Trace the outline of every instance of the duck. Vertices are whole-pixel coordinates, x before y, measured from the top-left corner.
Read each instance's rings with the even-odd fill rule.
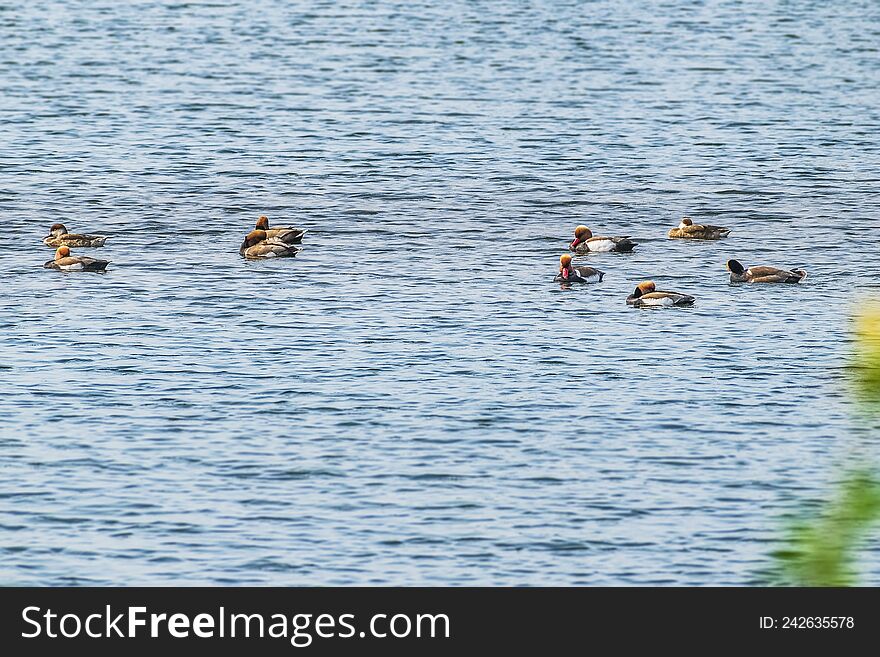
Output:
[[[676,292],[662,291],[657,291],[654,281],[646,281],[637,285],[633,293],[627,297],[626,303],[635,307],[660,307],[689,306],[694,304],[695,298],[692,296]]]
[[[732,259],[727,262],[726,267],[730,274],[730,282],[767,283],[798,283],[806,278],[807,272],[801,269],[784,270],[773,267],[765,266],[761,266],[745,268],[739,261]]]
[[[262,230],[253,230],[245,238],[240,247],[240,254],[247,258],[293,257],[302,249],[292,244],[288,244],[276,238],[268,238],[266,232]]]
[[[580,225],[575,228],[574,234],[575,238],[569,245],[569,250],[579,254],[583,254],[597,252],[631,252],[637,244],[630,240],[628,236],[622,237],[612,237],[594,236],[591,230],[587,226]]]
[[[571,266],[572,256],[568,254],[563,254],[560,258],[560,265],[559,272],[554,279],[554,282],[572,283],[570,282],[591,283],[602,282],[605,272],[586,266]]]
[[[300,244],[304,235],[306,230],[293,227],[278,227],[270,228],[268,217],[264,216],[260,216],[256,222],[255,229],[264,231],[269,239],[274,238],[288,244]]]
[[[89,257],[72,256],[68,246],[62,246],[57,249],[53,260],[44,263],[44,268],[53,269],[63,271],[78,271],[101,272],[105,271],[110,261],[97,259]]]
[[[668,233],[669,238],[691,239],[716,240],[727,237],[731,231],[727,228],[718,226],[698,224],[694,224],[692,219],[688,217],[683,217],[678,227],[670,229]]]
[[[69,233],[64,224],[56,223],[51,226],[49,234],[43,239],[43,243],[48,246],[53,247],[67,246],[70,247],[91,247],[95,248],[104,246],[107,236],[99,235],[73,234]]]

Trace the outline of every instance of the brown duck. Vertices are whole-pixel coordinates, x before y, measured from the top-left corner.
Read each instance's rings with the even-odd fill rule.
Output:
[[[286,243],[276,238],[268,238],[266,232],[262,230],[253,230],[245,238],[240,247],[240,254],[247,258],[295,257],[301,248],[291,244]]]
[[[738,260],[729,260],[726,265],[730,273],[730,282],[767,283],[798,283],[806,278],[807,272],[801,269],[784,270],[773,267],[765,266],[750,267],[746,269]]]
[[[43,243],[48,246],[53,247],[67,246],[70,247],[103,247],[108,236],[98,235],[76,234],[69,233],[64,224],[56,223],[51,226],[49,234],[43,239]]]
[[[276,227],[270,228],[268,217],[264,216],[260,216],[257,220],[255,227],[256,230],[261,230],[266,232],[268,239],[277,239],[287,244],[300,244],[306,231],[305,229],[300,229],[292,227]]]
[[[692,220],[688,217],[684,217],[681,221],[678,227],[670,229],[668,233],[669,238],[688,239],[716,240],[727,237],[731,231],[727,228],[718,226],[698,224],[694,224]]]

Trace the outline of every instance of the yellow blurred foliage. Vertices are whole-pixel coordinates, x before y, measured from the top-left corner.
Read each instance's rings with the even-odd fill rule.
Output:
[[[837,486],[835,494],[814,511],[801,514],[789,527],[781,548],[773,553],[776,563],[774,583],[801,586],[852,586],[858,584],[855,563],[856,554],[868,533],[880,519],[880,480],[870,454],[865,454],[860,469],[848,474]],[[880,403],[880,301],[871,301],[864,304],[854,315],[854,350],[852,363],[853,381],[864,405],[863,410],[873,416]]]
[[[857,382],[862,393],[873,400],[880,401],[880,302],[875,301],[869,303],[855,315],[855,332],[856,336],[855,353],[855,363]]]

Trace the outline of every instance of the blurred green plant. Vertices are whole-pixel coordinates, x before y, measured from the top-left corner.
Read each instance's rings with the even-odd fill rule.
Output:
[[[815,513],[803,516],[791,523],[784,539],[785,547],[772,553],[775,562],[770,582],[786,585],[809,586],[852,586],[858,584],[854,565],[855,553],[866,535],[880,518],[880,487],[873,466],[863,465],[839,484],[837,493],[832,500],[823,504]],[[876,411],[880,401],[880,304],[874,303],[865,307],[855,318],[855,347],[853,359],[854,384],[861,401],[865,402],[869,411]]]
[[[853,475],[841,484],[836,498],[824,506],[816,516],[796,521],[790,528],[785,540],[786,547],[773,553],[777,565],[775,583],[802,586],[851,586],[856,584],[856,576],[853,565],[854,555],[862,540],[880,516],[880,487],[870,471],[865,470]]]

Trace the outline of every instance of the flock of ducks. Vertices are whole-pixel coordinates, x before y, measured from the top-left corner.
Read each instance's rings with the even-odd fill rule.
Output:
[[[744,267],[739,261],[732,259],[726,263],[731,282],[764,283],[800,283],[807,275],[806,271],[799,269],[786,270],[768,266]],[[612,252],[624,253],[633,251],[637,244],[628,237],[615,237],[595,236],[588,227],[580,225],[575,228],[573,241],[569,244],[569,250],[577,255]],[[626,299],[627,304],[636,307],[677,307],[694,305],[695,297],[677,292],[657,290],[654,281],[645,281],[637,285],[634,290]],[[567,253],[560,256],[559,272],[553,280],[564,284],[577,283],[596,283],[604,281],[605,272],[589,266],[576,266],[572,264],[572,255]],[[675,239],[717,240],[728,237],[730,229],[718,226],[696,224],[688,217],[684,217],[678,226],[668,230],[668,238]]]
[[[66,271],[104,272],[111,261],[82,256],[72,256],[70,248],[94,248],[103,247],[108,237],[103,235],[71,234],[63,224],[57,223],[51,226],[49,234],[43,240],[44,245],[56,248],[55,257],[44,264],[44,268]],[[270,227],[267,216],[260,216],[257,220],[255,227],[244,239],[239,250],[240,254],[246,258],[252,259],[276,257],[293,257],[302,250],[301,243],[306,230],[292,227]]]
[[[47,246],[56,248],[54,259],[45,263],[43,267],[63,271],[77,271],[104,272],[110,261],[71,254],[71,248],[96,248],[104,246],[108,236],[70,233],[63,224],[55,223],[43,241]],[[302,250],[301,244],[306,230],[293,227],[270,227],[267,216],[259,216],[254,229],[246,235],[239,249],[240,254],[246,258],[294,257]],[[727,260],[730,282],[767,283],[800,283],[808,274],[802,269],[785,270],[767,266],[745,267],[737,260]],[[569,245],[569,250],[577,255],[614,252],[623,253],[631,252],[638,245],[628,237],[595,236],[588,227],[579,224],[574,231],[574,238]],[[633,307],[665,307],[694,305],[695,297],[677,292],[657,290],[654,281],[640,282],[625,301]],[[598,283],[603,281],[606,273],[590,266],[572,264],[573,258],[569,252],[561,256],[559,270],[554,280],[563,284],[578,283]],[[731,231],[725,227],[697,224],[685,216],[678,226],[668,230],[668,237],[675,239],[717,240],[727,237]]]

